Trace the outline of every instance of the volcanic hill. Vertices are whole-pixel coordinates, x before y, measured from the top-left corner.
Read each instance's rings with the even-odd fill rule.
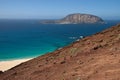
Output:
[[[31,60],[21,64],[3,73],[1,71],[0,76],[0,80],[120,80],[120,25],[116,25],[99,33],[97,33],[91,36],[87,37],[86,37],[71,44],[70,45],[57,50],[51,53],[49,53]]]
[[[70,14],[63,18],[64,19],[56,20],[44,20],[39,23],[48,24],[96,24],[98,23],[101,24],[105,22],[103,21],[102,18],[99,17],[94,15],[88,14],[74,13],[76,14]]]

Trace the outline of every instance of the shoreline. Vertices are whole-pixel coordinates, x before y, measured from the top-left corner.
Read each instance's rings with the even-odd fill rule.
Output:
[[[24,59],[20,59],[12,60],[4,61],[0,61],[0,71],[4,71],[3,72],[8,70],[11,69],[11,68],[16,66],[22,63],[30,60],[34,58],[26,58]]]

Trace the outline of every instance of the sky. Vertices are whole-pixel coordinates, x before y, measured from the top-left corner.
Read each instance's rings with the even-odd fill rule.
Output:
[[[63,17],[69,14],[76,13],[81,13],[92,14],[100,17],[104,19],[108,19],[112,20],[113,19],[117,20],[119,19],[120,21],[120,0],[0,0],[0,19],[58,19]]]

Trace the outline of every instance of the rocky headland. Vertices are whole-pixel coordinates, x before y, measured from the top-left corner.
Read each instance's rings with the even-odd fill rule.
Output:
[[[68,15],[62,19],[58,20],[44,20],[39,23],[48,24],[97,24],[95,23],[103,24],[104,22],[105,21],[101,18],[97,16],[89,14],[85,14],[75,13],[77,14],[72,14]]]
[[[86,37],[71,44],[67,46],[55,51],[44,55],[33,59],[29,61],[23,63],[17,66],[16,66],[9,70],[4,72],[0,72],[0,80],[120,80],[120,25],[116,25],[99,33],[97,33],[91,36]]]

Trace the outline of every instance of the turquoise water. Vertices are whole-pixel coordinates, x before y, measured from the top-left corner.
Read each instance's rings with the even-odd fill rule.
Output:
[[[0,20],[0,61],[9,60],[24,58],[29,58],[34,57],[45,54],[49,52],[51,52],[61,47],[68,45],[77,39],[81,36],[87,36],[97,33],[95,32],[99,32],[109,27],[114,25],[120,21],[107,21],[107,24],[41,24],[40,25],[39,20]]]

